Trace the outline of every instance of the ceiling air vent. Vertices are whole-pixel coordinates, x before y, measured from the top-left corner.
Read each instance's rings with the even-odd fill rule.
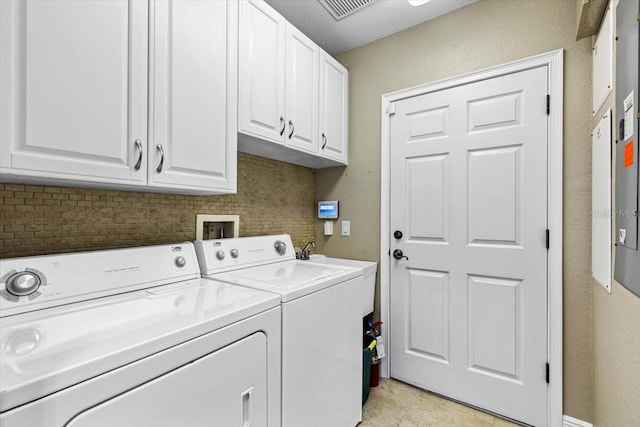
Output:
[[[378,0],[319,0],[317,1],[338,21],[345,18],[358,11],[376,2]]]

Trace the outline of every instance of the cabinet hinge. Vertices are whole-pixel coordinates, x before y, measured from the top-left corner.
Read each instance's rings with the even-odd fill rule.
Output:
[[[550,247],[550,230],[548,229],[546,229],[546,249],[548,250]]]
[[[387,108],[387,114],[390,115],[394,115],[396,113],[395,108],[395,103],[390,103]]]
[[[389,248],[389,256],[391,256],[391,251]]]
[[[547,95],[546,100],[546,114],[549,115],[550,113],[550,95]]]
[[[549,384],[550,382],[550,367],[549,363],[546,363],[546,371],[545,375],[546,383]]]

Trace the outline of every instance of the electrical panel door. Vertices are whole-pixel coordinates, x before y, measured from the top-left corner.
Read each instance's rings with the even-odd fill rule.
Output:
[[[638,249],[638,203],[640,196],[639,192],[638,137],[639,114],[638,101],[639,58],[640,51],[639,32],[640,1],[620,1],[617,8],[616,29],[616,131],[616,168],[615,191],[616,196],[615,217],[616,243],[615,279],[640,297],[640,253]]]

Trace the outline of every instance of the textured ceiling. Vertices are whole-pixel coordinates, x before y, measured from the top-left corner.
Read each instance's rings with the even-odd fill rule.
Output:
[[[329,53],[333,55],[358,47],[450,12],[475,2],[477,0],[433,0],[421,6],[416,7],[412,6],[405,0],[379,0],[357,12],[339,21],[335,20],[325,8],[316,0],[264,0],[300,30]]]

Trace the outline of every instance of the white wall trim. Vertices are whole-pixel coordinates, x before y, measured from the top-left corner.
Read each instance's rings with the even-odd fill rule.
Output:
[[[590,423],[574,418],[564,414],[563,419],[563,427],[592,427],[594,426]]]
[[[466,84],[477,81],[544,66],[548,67],[549,93],[551,97],[548,136],[548,225],[550,232],[550,247],[548,255],[548,358],[550,365],[550,383],[548,389],[548,427],[563,427],[563,363],[562,353],[563,337],[562,260],[563,178],[563,53],[561,49],[490,68],[382,95],[381,104],[381,231],[380,254],[380,310],[381,320],[388,326],[383,329],[383,339],[389,344],[390,296],[390,223],[389,200],[390,190],[390,114],[393,114],[394,102],[407,98]],[[381,375],[389,378],[389,356],[381,362]]]

